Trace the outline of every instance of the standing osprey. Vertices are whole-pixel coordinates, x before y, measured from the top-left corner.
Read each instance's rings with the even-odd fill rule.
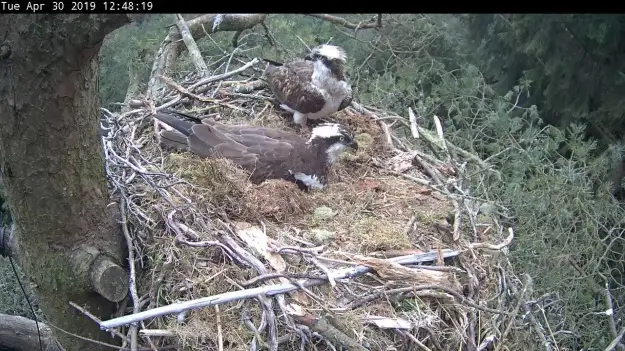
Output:
[[[265,72],[268,84],[283,109],[293,113],[293,121],[304,128],[308,119],[317,119],[325,117],[345,108],[352,102],[352,90],[350,84],[346,82],[344,68],[347,58],[344,50],[337,46],[323,44],[313,48],[304,60],[299,59],[280,66],[273,65],[269,63]]]
[[[161,130],[160,135],[161,143],[183,150],[188,150],[203,158],[216,157],[225,157],[251,173],[250,179],[255,185],[269,179],[282,179],[295,182],[301,190],[322,189],[327,185],[326,175],[329,168],[346,148],[358,149],[358,145],[351,134],[339,124],[326,123],[315,127],[308,141],[295,134],[272,128],[222,124],[212,121],[204,120],[200,123],[191,123],[167,114],[156,113],[154,117],[175,129],[175,131]]]

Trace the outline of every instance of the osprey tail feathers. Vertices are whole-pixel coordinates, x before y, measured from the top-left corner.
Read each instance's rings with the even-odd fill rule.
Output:
[[[167,114],[156,113],[156,114],[152,115],[157,119],[180,132],[185,136],[189,136],[191,134],[194,123],[188,122],[175,117],[171,115]]]
[[[268,63],[273,66],[280,67],[278,66],[282,66],[285,64],[275,61],[269,59],[261,58],[261,60]]]
[[[188,150],[188,144],[187,137],[181,133],[174,131],[163,130],[159,132],[160,139],[159,137],[161,143],[180,150]]]

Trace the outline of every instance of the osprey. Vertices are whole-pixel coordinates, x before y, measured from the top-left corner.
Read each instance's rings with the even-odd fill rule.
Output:
[[[267,83],[279,102],[282,109],[292,113],[294,122],[305,128],[308,119],[317,119],[326,117],[347,107],[352,102],[352,90],[350,84],[345,81],[344,67],[346,63],[346,55],[344,49],[333,45],[323,44],[313,48],[304,60],[300,59],[278,66],[269,62],[265,71]]]
[[[153,116],[176,130],[161,130],[160,135],[161,143],[183,150],[188,150],[203,158],[222,157],[229,159],[242,168],[250,172],[250,180],[256,185],[268,179],[282,179],[294,182],[303,190],[322,189],[327,185],[327,172],[329,168],[347,148],[358,149],[358,145],[351,133],[339,124],[325,123],[315,127],[309,140],[292,133],[272,128],[223,124],[205,119],[200,123],[191,123],[167,114],[158,113]]]

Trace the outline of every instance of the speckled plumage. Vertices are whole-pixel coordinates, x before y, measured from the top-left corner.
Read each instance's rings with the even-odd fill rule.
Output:
[[[309,60],[298,59],[280,66],[268,64],[265,72],[268,84],[283,109],[293,113],[295,122],[304,125],[307,119],[317,119],[326,117],[345,108],[352,102],[352,88],[345,80],[344,67],[346,56],[342,48],[329,45],[321,45],[312,49]]]

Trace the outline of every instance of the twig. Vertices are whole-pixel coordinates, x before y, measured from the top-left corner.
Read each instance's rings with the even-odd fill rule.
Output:
[[[135,267],[134,244],[129,232],[126,211],[126,203],[123,197],[120,202],[121,222],[123,233],[127,243],[128,249],[128,260],[130,268],[129,281],[129,288],[133,304],[133,313],[138,313],[140,308],[139,303],[139,299],[136,288],[135,280],[136,274]],[[130,333],[131,351],[137,351],[138,335],[137,337],[138,330],[138,326],[134,324],[130,326]]]
[[[259,295],[271,296],[291,292],[299,289],[298,285],[291,283],[282,283],[280,284],[268,285],[256,288],[225,293],[184,302],[175,303],[170,305],[156,308],[129,315],[111,319],[100,323],[101,329],[108,329],[144,320],[169,314],[178,314],[182,312],[203,307],[257,297]],[[439,254],[438,250],[426,253],[403,256],[391,259],[389,261],[405,265],[420,262],[426,262],[436,260]],[[371,271],[371,268],[364,266],[357,266],[349,268],[342,269],[333,273],[334,279],[344,279],[353,278]],[[327,280],[307,280],[298,282],[301,286],[308,287],[325,284]],[[459,253],[459,251],[443,250],[443,257],[456,257]]]
[[[407,174],[397,172],[387,168],[379,162],[378,162],[374,160],[373,159],[372,164],[388,172],[397,176],[399,176],[423,185],[430,186],[431,182],[427,180],[420,178],[415,177]]]
[[[295,35],[300,42],[306,47],[308,51],[311,51],[311,49],[304,41],[300,36],[296,35]]]
[[[199,73],[203,75],[208,72],[208,68],[201,55],[201,54],[185,20],[180,14],[176,14],[175,16],[177,20],[176,24],[180,32],[182,38],[188,50],[190,56],[195,66]]]
[[[532,325],[537,333],[540,340],[545,350],[546,351],[552,351],[551,343],[547,339],[544,332],[543,333],[543,328],[538,321],[532,312],[531,307],[526,304],[521,304],[524,311],[529,318]],[[514,295],[518,294],[518,290],[514,284],[506,284]]]
[[[608,309],[606,313],[609,317],[610,330],[614,338],[617,339],[618,337],[616,326],[616,322],[614,316],[614,309],[608,281],[606,279],[604,287],[605,298]],[[620,351],[625,350],[625,346],[622,343],[618,342],[616,347]]]
[[[416,117],[411,107],[408,107],[408,111],[410,124],[411,133],[414,138],[417,139],[419,138],[419,133],[417,124]]]
[[[407,337],[412,341],[419,347],[423,350],[426,351],[433,351],[429,348],[415,337],[410,333],[406,331],[401,330],[397,330],[399,333]]]
[[[232,71],[210,77],[205,78],[200,80],[189,87],[189,91],[194,91],[197,87],[228,78],[244,71],[248,69],[261,61],[257,57],[252,60],[241,67]]]
[[[382,26],[380,17],[375,22],[363,24],[356,24],[352,23],[341,17],[335,16],[328,14],[305,14],[312,17],[319,18],[326,21],[342,26],[346,28],[356,30],[361,29],[374,28],[378,28]]]
[[[459,203],[459,200],[453,199],[452,200],[454,207],[454,211],[453,236],[453,241],[457,242],[460,238],[461,233],[462,213],[462,208]]]
[[[526,279],[525,285],[523,289],[518,298],[518,301],[509,319],[509,322],[505,329],[500,338],[500,342],[497,346],[494,351],[500,351],[503,347],[508,334],[515,323],[515,319],[521,307],[524,303],[524,298],[529,289],[530,293],[532,289],[532,280],[529,275],[525,275]]]
[[[304,313],[297,311],[298,312],[292,310],[290,314],[297,322],[306,326],[323,336],[325,338],[332,342],[340,344],[344,346],[349,350],[368,351],[368,350],[329,322],[326,318],[321,317],[317,317],[309,313]]]
[[[139,330],[139,336],[150,337],[174,337],[177,335],[174,331],[158,329],[143,329]]]
[[[319,262],[316,258],[312,257],[311,262],[325,273],[330,285],[333,289],[336,285],[336,282],[333,277],[331,272],[326,266]]]
[[[450,163],[451,161],[451,156],[447,143],[446,139],[445,139],[442,127],[440,120],[435,114],[433,117],[438,137],[442,144],[443,150],[445,151],[447,158],[447,162]]]
[[[99,324],[101,321],[98,317],[92,314],[75,303],[69,300],[69,304],[76,309],[87,316],[88,317],[95,322]],[[110,332],[121,339],[125,341],[128,341],[127,337],[115,329],[110,329]]]
[[[219,351],[223,351],[223,335],[222,330],[221,317],[220,310],[218,305],[214,305],[217,328],[217,337],[218,349]]]
[[[509,234],[507,238],[505,238],[503,242],[499,244],[477,243],[471,243],[467,246],[474,249],[479,248],[484,248],[492,250],[500,250],[507,246],[511,244],[511,243],[514,238],[514,233],[512,228],[508,228],[508,230]]]
[[[482,351],[486,350],[486,348],[496,340],[496,339],[495,335],[490,335],[483,340],[477,348],[476,351]]]
[[[264,281],[278,278],[295,279],[326,279],[327,277],[323,275],[315,276],[308,274],[292,274],[272,273],[268,273],[270,274],[261,275],[250,279],[244,282],[240,283],[241,286],[246,287],[250,286],[255,285]]]
[[[192,93],[188,90],[168,78],[163,76],[159,76],[162,82],[175,89],[179,91],[182,95],[204,102],[208,102],[220,105],[244,112],[246,112],[245,110],[237,106],[232,105],[212,98],[202,96]]]
[[[612,351],[618,345],[625,334],[625,328],[623,328],[614,340],[606,347],[604,351]]]
[[[465,304],[478,310],[495,314],[505,315],[509,315],[507,311],[502,311],[481,306],[463,296],[463,295],[452,289],[444,286],[432,284],[422,285],[386,290],[382,290],[361,298],[351,303],[345,307],[345,310],[350,310],[359,307],[384,295],[389,295],[424,290],[441,290],[457,298],[459,302]]]

